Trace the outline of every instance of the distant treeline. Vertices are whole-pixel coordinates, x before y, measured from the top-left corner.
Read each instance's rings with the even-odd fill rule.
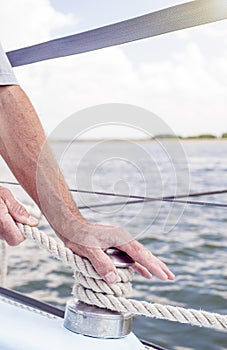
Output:
[[[219,137],[215,135],[211,134],[203,134],[191,136],[187,136],[185,137],[177,135],[168,134],[164,135],[165,134],[157,135],[154,137],[151,138],[153,139],[176,139],[174,138],[186,140],[195,139],[227,139],[227,132],[225,133],[224,133]]]
[[[160,134],[153,137],[141,139],[134,139],[140,141],[145,141],[159,139],[171,139],[190,140],[203,140],[212,139],[214,140],[227,139],[227,132],[220,135],[222,136],[218,136],[211,134],[203,134],[191,136],[185,136],[187,137],[171,134]],[[102,138],[98,139],[79,139],[72,141],[75,142],[93,142],[102,141],[104,140],[113,142],[114,141],[120,141],[123,139],[105,138]],[[69,142],[69,140],[67,139],[49,139],[49,141],[53,143],[54,142]]]

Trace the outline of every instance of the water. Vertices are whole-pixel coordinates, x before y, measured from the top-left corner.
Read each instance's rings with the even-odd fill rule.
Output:
[[[134,296],[141,300],[146,299],[150,301],[227,314],[226,300],[227,216],[227,209],[167,203],[153,202],[151,203],[86,210],[82,213],[89,219],[96,222],[123,225],[135,236],[139,236],[140,240],[156,255],[166,262],[176,275],[175,282],[161,282],[155,277],[149,282],[136,274],[134,281]],[[85,142],[70,145],[67,149],[65,143],[56,143],[52,145],[70,186],[75,187],[153,196],[187,192],[189,184],[191,192],[227,188],[227,168],[226,163],[227,141],[184,141],[182,144],[187,157],[182,156],[181,149],[171,141],[163,146],[154,142],[127,143],[115,142],[96,144]],[[9,264],[8,287],[29,295],[40,300],[62,307],[70,296],[73,281],[71,271],[63,267],[61,263],[49,257],[47,253],[40,250],[31,242],[26,242],[18,247],[9,249]],[[223,332],[165,321],[149,319],[144,317],[137,317],[134,322],[134,331],[137,336],[174,350],[202,349],[211,350],[226,350],[226,337]],[[75,195],[78,204],[105,203],[117,199],[88,195]],[[20,188],[9,186],[20,200],[28,206],[30,200]],[[193,199],[227,203],[226,194]],[[4,164],[1,164],[2,173],[1,179],[14,179]],[[39,228],[51,234],[48,224],[43,218]],[[188,181],[188,169],[191,173]]]

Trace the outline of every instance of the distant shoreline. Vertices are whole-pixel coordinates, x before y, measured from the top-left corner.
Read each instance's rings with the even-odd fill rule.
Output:
[[[119,142],[127,140],[127,141],[146,142],[150,142],[162,140],[175,141],[173,140],[184,141],[227,141],[227,133],[223,133],[220,137],[210,134],[204,134],[192,136],[186,136],[186,137],[174,135],[158,135],[154,137],[148,138],[140,138],[142,139],[133,138],[129,139],[125,138],[126,139],[122,138],[116,139],[118,138],[107,139],[109,138],[79,139],[72,140],[68,139],[51,139],[48,141],[53,142],[69,142],[69,141],[74,143],[79,142],[101,142],[105,141],[114,142]]]

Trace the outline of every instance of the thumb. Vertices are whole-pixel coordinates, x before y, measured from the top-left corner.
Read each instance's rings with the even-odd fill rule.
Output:
[[[116,283],[118,275],[117,270],[113,262],[104,251],[98,248],[96,249],[88,249],[86,253],[86,256],[92,264],[96,271],[107,283],[112,284]]]
[[[15,221],[32,226],[37,226],[39,222],[37,219],[31,216],[30,215],[24,207],[23,205],[18,202],[15,198],[11,198],[11,200],[10,201],[6,200],[6,203],[9,213]]]

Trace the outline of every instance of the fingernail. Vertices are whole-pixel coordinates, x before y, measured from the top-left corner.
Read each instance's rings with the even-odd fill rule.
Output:
[[[168,276],[163,274],[161,277],[162,280],[164,281],[168,280]]]
[[[159,277],[162,281],[163,279],[163,281],[168,279],[168,275],[163,271],[160,271]]]
[[[36,225],[40,222],[35,218],[31,216],[27,219],[27,221],[28,225],[32,225],[30,226]]]
[[[116,273],[112,271],[108,273],[107,273],[104,278],[105,278],[106,281],[111,284],[116,283],[117,279]]]
[[[171,272],[170,277],[171,275],[171,279],[175,279],[176,276],[174,276],[176,275]]]

